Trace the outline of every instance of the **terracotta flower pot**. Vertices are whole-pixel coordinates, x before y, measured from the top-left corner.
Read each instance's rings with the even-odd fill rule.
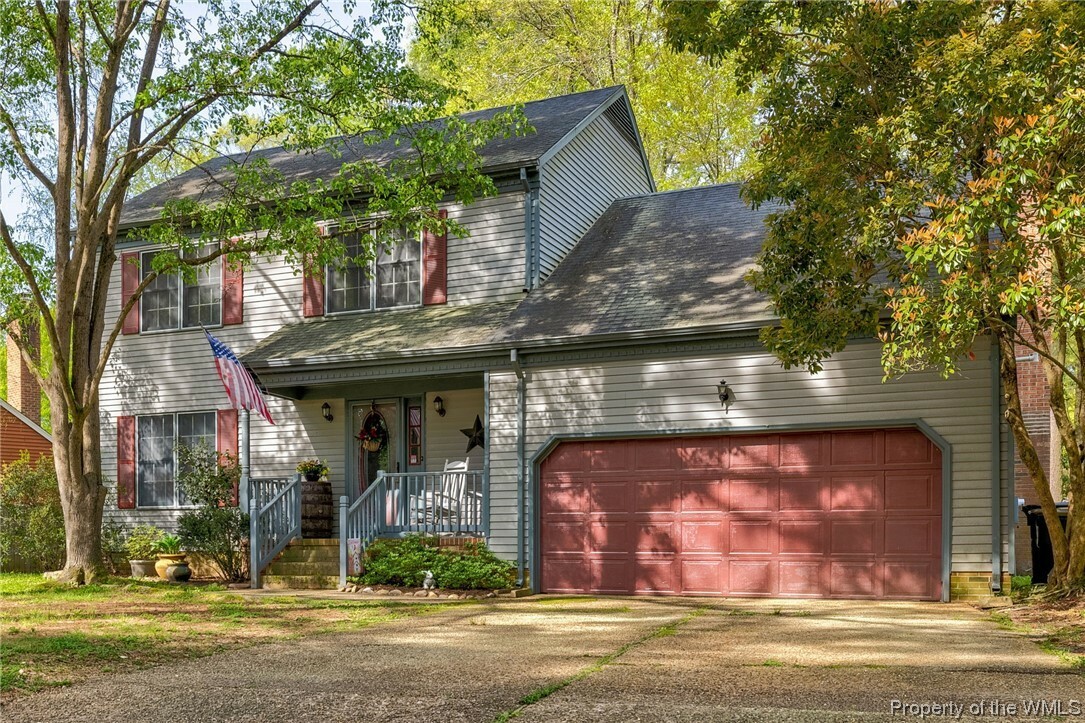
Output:
[[[186,553],[179,553],[177,554],[159,554],[158,559],[154,566],[155,570],[160,578],[164,580],[168,580],[167,572],[168,566],[184,561],[186,557]]]

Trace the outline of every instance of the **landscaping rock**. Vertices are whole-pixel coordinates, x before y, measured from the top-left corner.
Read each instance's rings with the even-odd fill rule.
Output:
[[[436,598],[440,596],[435,592],[431,591],[430,591],[427,595],[427,597],[432,598]]]
[[[419,597],[426,597],[428,593],[424,590],[419,590],[414,593],[414,596]]]
[[[371,587],[366,587],[361,590],[362,593],[370,594],[374,593],[374,589]]]
[[[393,589],[388,591],[387,595],[394,596],[403,595],[403,592],[397,589]]]
[[[485,598],[489,599],[490,598],[496,598],[497,594],[491,591],[492,592],[488,592],[485,596]]]

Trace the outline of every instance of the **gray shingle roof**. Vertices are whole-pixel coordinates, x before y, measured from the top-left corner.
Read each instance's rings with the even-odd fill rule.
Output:
[[[373,358],[392,357],[411,353],[449,351],[487,343],[518,302],[508,301],[459,306],[436,305],[409,309],[352,314],[299,323],[284,327],[263,340],[243,356],[244,362],[259,370],[272,366],[306,362],[313,363],[336,363]]]
[[[212,182],[211,175],[227,184],[234,174],[228,168],[247,159],[263,158],[289,181],[308,181],[333,177],[345,162],[363,159],[383,164],[410,153],[409,143],[396,144],[396,137],[368,146],[359,136],[335,139],[333,149],[302,153],[275,148],[216,158],[181,174],[133,198],[126,202],[121,222],[124,227],[148,223],[159,218],[164,204],[170,199],[193,198],[211,203],[221,196],[220,183]],[[480,150],[485,171],[526,164],[536,161],[593,111],[620,91],[619,86],[601,89],[529,102],[523,105],[524,114],[535,131],[527,135],[494,139]],[[463,114],[458,117],[468,121],[487,120],[508,107],[502,107]]]
[[[587,232],[542,287],[529,294],[493,338],[497,343],[661,330],[674,330],[771,319],[772,313],[767,298],[751,289],[742,277],[753,265],[765,237],[765,217],[774,207],[751,210],[739,197],[740,184],[728,184],[632,197],[615,201]]]

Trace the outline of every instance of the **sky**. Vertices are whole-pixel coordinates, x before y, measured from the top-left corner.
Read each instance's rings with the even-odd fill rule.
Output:
[[[0,210],[9,224],[16,225],[26,209],[27,199],[20,181],[0,172]],[[353,9],[352,13],[348,14],[344,8],[342,2],[328,3],[330,16],[342,22],[346,21],[351,17],[356,17],[360,15],[368,16],[372,13],[373,5],[372,0],[360,0]],[[179,7],[187,14],[199,12],[202,4],[197,2],[182,2],[173,2],[173,7]],[[242,7],[252,7],[252,3],[243,1]]]

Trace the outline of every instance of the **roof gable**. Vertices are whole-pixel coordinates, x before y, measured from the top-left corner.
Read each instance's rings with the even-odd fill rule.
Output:
[[[16,408],[5,400],[0,398],[0,408],[8,412],[22,423],[45,439],[51,441],[51,435],[39,425],[33,422]]]
[[[230,167],[257,159],[264,160],[288,181],[308,181],[333,177],[345,162],[361,160],[383,163],[406,157],[410,151],[410,144],[401,135],[368,145],[363,136],[341,137],[330,140],[326,149],[301,153],[280,147],[218,157],[185,172],[127,201],[122,216],[121,227],[130,227],[149,223],[159,219],[165,203],[170,200],[187,198],[213,203],[222,196],[222,184],[228,184],[234,175]],[[561,141],[587,117],[602,106],[611,104],[616,97],[624,97],[624,88],[617,86],[523,103],[523,111],[534,132],[523,136],[493,139],[480,150],[483,170],[489,172],[534,163]],[[468,122],[489,119],[512,106],[462,113],[458,117]],[[443,124],[446,119],[438,119],[431,123]]]

